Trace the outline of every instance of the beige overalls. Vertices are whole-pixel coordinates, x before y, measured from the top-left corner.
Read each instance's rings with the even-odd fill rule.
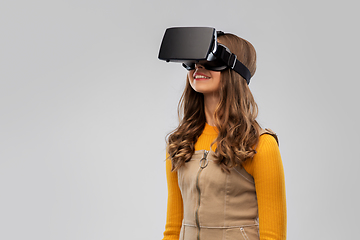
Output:
[[[238,167],[231,169],[230,175],[222,170],[220,166],[216,163],[214,152],[205,150],[195,151],[190,161],[186,162],[178,171],[178,183],[182,194],[184,210],[184,216],[179,240],[259,240],[258,207],[254,180],[252,176],[243,168]],[[277,139],[273,132],[263,131],[262,134],[267,133],[272,135]]]

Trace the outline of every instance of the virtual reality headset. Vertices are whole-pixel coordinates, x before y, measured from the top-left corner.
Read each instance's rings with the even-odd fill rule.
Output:
[[[167,62],[181,62],[184,67],[188,70],[195,69],[195,64],[200,64],[206,69],[214,71],[221,71],[230,68],[242,76],[246,81],[248,85],[250,81],[251,74],[247,67],[238,60],[236,55],[232,53],[226,46],[217,42],[217,36],[225,34],[223,32],[214,30],[216,28],[204,27],[175,27],[166,29],[160,48],[158,58]]]

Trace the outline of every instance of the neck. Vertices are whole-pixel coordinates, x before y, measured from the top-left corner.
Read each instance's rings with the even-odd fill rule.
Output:
[[[216,108],[219,102],[219,95],[217,94],[211,93],[213,94],[204,94],[204,104],[206,121],[209,125],[214,126],[215,126],[215,122],[214,115]]]

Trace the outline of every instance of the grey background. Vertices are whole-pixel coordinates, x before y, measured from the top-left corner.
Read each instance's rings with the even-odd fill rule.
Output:
[[[165,135],[177,125],[176,107],[184,85],[186,72],[179,64],[167,64],[156,59],[164,29],[173,26],[209,26],[241,36],[253,43],[258,53],[258,69],[250,85],[260,110],[259,121],[263,127],[269,127],[278,133],[286,178],[288,221],[288,239],[351,239],[358,230],[359,202],[359,130],[357,126],[359,119],[358,73],[359,67],[359,20],[356,1],[144,1],[114,0],[11,1],[2,0],[0,7],[0,239],[87,239],[161,239],[165,224],[167,195],[164,160],[165,156]]]

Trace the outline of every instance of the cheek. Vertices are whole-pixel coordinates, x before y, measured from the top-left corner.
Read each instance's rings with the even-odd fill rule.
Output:
[[[218,87],[220,86],[221,78],[221,72],[214,72],[213,71],[212,76],[214,80],[214,85],[215,83]]]

